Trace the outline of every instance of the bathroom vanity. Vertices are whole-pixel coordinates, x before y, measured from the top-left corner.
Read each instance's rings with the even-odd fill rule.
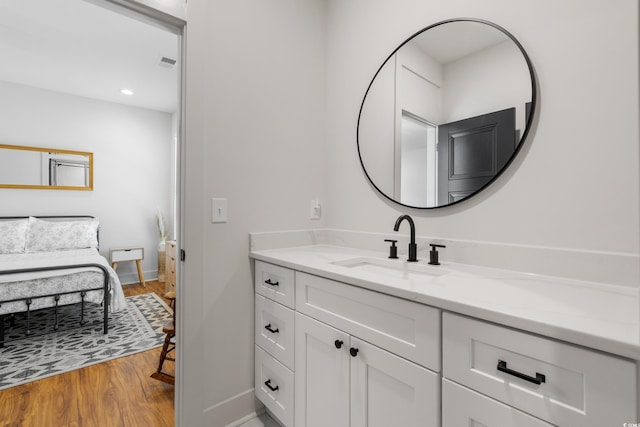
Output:
[[[488,427],[567,426],[617,426],[638,422],[637,362],[640,358],[638,339],[638,294],[634,289],[444,262],[438,266],[429,266],[424,258],[417,263],[389,259],[383,253],[345,247],[317,244],[313,245],[251,251],[255,269],[255,395],[284,426],[442,426],[483,425]]]
[[[407,221],[411,236],[396,247],[396,237],[338,230],[313,230],[283,233],[253,233],[250,238],[255,280],[255,394],[285,427],[340,427],[438,426],[529,427],[535,426],[590,427],[637,425],[640,421],[638,397],[640,349],[637,257],[621,254],[451,239],[438,265],[437,249],[443,242],[417,241],[414,221],[405,213],[396,220],[394,233]],[[398,205],[418,209],[439,209],[466,201],[488,187],[509,167],[528,137],[537,111],[537,85],[533,65],[520,42],[504,28],[481,19],[459,18],[434,23],[407,38],[382,63],[365,92],[358,118],[357,149],[363,172],[377,194]],[[546,273],[550,276],[493,268],[488,266]],[[451,263],[450,259],[470,261],[477,265]],[[595,283],[554,276],[559,276],[600,281]],[[387,252],[381,252],[385,241],[392,244]]]

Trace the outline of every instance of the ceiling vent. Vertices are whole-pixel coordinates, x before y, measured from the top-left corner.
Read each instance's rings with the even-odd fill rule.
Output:
[[[159,62],[159,64],[160,66],[166,68],[170,68],[170,69],[174,67],[177,61],[174,59],[162,56]]]

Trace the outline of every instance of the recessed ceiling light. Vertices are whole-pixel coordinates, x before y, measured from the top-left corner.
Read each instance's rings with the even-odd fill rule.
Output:
[[[123,89],[122,88],[121,93],[128,96],[133,95],[133,91],[132,91],[128,89]]]

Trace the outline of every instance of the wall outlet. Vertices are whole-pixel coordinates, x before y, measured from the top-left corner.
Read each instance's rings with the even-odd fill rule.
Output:
[[[319,220],[321,217],[321,205],[318,199],[312,199],[310,203],[310,219],[315,220]]]
[[[228,220],[228,215],[227,198],[212,198],[212,214],[211,223],[226,223]]]

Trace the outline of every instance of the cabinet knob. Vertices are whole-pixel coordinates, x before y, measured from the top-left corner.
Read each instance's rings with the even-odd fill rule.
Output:
[[[343,341],[341,340],[336,340],[335,339],[334,344],[337,349],[340,349],[342,347],[343,343]]]
[[[351,346],[350,350],[349,350],[352,357],[356,357],[359,351],[359,349],[352,347]]]

